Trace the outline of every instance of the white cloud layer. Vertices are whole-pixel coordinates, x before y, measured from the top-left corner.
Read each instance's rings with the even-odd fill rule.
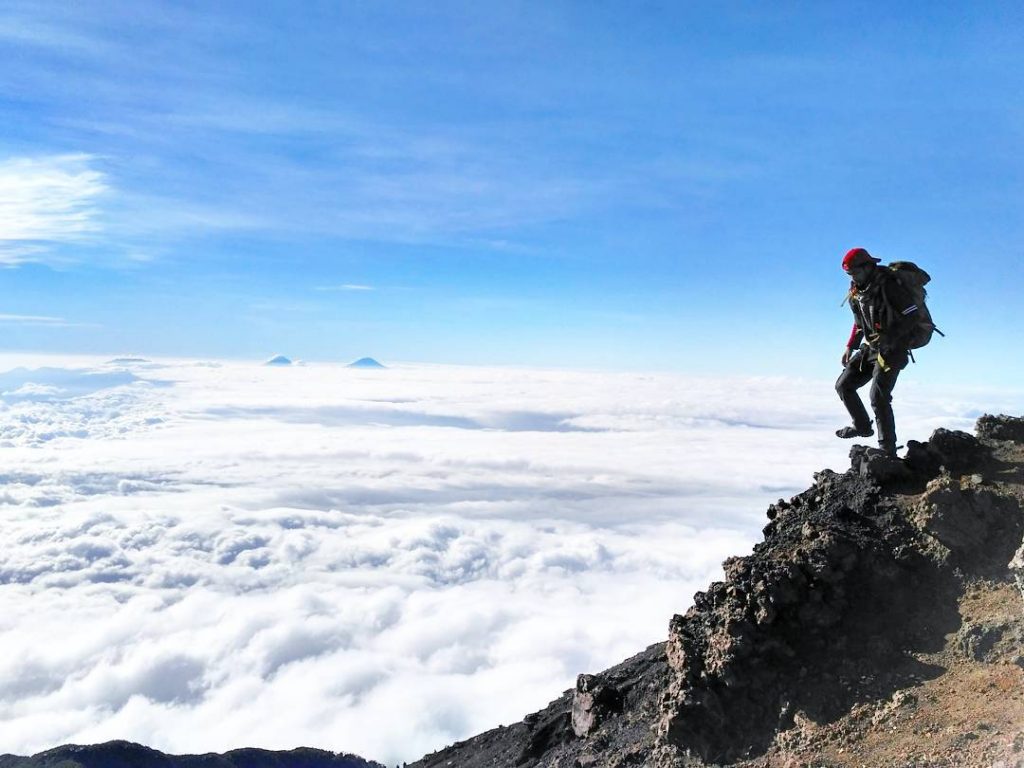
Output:
[[[829,436],[843,414],[828,382],[409,366],[370,371],[323,364],[282,367],[129,359],[14,369],[0,374],[0,516],[0,751],[26,754],[64,743],[126,738],[175,752],[306,745],[348,751],[394,764],[539,708],[571,684],[577,672],[597,671],[666,636],[667,621],[713,578],[725,556],[746,552],[758,537],[766,503],[805,488],[814,469],[844,467],[848,446]],[[935,426],[968,427],[980,411],[975,397],[908,386],[896,394],[902,436],[924,439]],[[1008,393],[979,402],[988,409],[1019,410],[1024,398]]]
[[[99,229],[98,197],[107,190],[103,174],[92,167],[95,158],[86,154],[67,154],[36,157],[15,157],[0,161],[0,263],[12,264],[43,260],[47,253],[47,245],[78,241]]]

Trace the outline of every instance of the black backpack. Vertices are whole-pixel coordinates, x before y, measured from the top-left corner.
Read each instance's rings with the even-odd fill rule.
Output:
[[[926,345],[930,342],[933,332],[945,336],[935,325],[926,303],[927,293],[925,286],[931,279],[928,273],[910,261],[896,261],[884,267],[890,277],[900,284],[911,296],[918,309],[914,316],[917,322],[907,342],[908,349],[917,349]],[[883,297],[890,316],[895,315],[897,311],[891,304],[883,289]]]

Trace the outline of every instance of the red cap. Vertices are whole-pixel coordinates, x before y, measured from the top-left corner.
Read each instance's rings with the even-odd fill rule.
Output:
[[[878,263],[882,259],[875,258],[870,255],[866,249],[858,247],[850,250],[846,253],[842,261],[842,266],[845,271],[849,272],[852,268],[869,263]]]

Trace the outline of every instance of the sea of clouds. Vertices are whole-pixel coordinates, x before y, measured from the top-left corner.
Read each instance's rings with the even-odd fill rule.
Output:
[[[805,489],[818,468],[846,469],[848,445],[831,435],[846,417],[829,382],[775,378],[729,378],[406,365],[370,371],[323,363],[278,367],[226,362],[22,358],[0,357],[0,751],[27,754],[65,743],[129,739],[172,753],[218,751],[245,746],[289,748],[301,745],[348,751],[393,765],[538,709],[572,685],[577,673],[598,671],[664,638],[670,616],[689,607],[693,593],[718,576],[724,557],[746,553],[759,538],[767,503]],[[895,391],[901,438],[925,439],[936,426],[969,429],[982,411],[1022,412],[1023,393],[967,391],[917,382],[912,368]]]

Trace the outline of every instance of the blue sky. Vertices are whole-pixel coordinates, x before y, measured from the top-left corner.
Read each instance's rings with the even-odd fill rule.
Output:
[[[922,352],[913,375],[972,385],[1018,386],[1024,371],[1019,342],[1024,144],[1020,3],[833,3],[383,2],[68,3],[0,2],[0,330],[5,350],[263,358],[278,353],[311,360],[345,360],[367,354],[388,360],[832,376],[850,324],[839,260],[847,248],[861,244],[885,259],[913,259],[933,273],[932,310],[948,336]]]

